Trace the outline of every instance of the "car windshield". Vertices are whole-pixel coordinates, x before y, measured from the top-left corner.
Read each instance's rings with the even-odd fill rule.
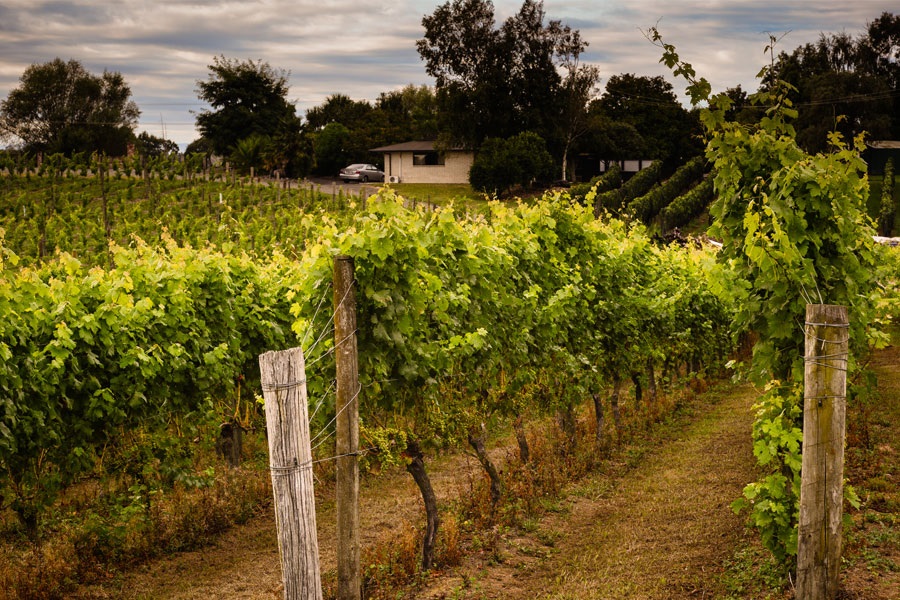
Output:
[[[362,164],[353,164],[349,166],[344,169],[350,171],[354,170],[358,170],[362,169],[366,166]]]

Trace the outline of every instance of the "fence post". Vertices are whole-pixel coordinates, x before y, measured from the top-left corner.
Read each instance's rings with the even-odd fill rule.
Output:
[[[294,348],[278,352],[268,352],[259,356],[261,380],[265,403],[266,420],[280,557],[282,563],[285,600],[323,600],[319,567],[308,414],[305,367],[302,349]]]
[[[846,381],[849,346],[849,328],[847,307],[832,305],[806,305],[803,445],[797,568],[797,600],[833,600],[837,593],[842,544],[843,460],[846,406]]]
[[[360,390],[358,371],[356,306],[353,258],[348,256],[337,256],[334,260],[334,282],[336,389],[336,488],[338,580],[337,600],[360,600],[361,594],[359,525],[359,477],[358,454],[359,446],[358,397]]]

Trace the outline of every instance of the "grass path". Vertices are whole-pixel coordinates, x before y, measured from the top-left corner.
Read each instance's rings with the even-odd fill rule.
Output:
[[[755,475],[749,432],[754,394],[750,388],[724,386],[726,395],[713,404],[700,404],[700,414],[687,427],[642,458],[640,464],[624,473],[598,473],[577,484],[558,508],[534,526],[530,533],[511,538],[500,553],[486,564],[466,566],[442,584],[434,585],[423,597],[534,599],[539,598],[550,600],[720,598],[722,594],[721,576],[726,562],[747,534],[742,521],[728,506]],[[712,400],[719,398],[714,392],[707,397]]]

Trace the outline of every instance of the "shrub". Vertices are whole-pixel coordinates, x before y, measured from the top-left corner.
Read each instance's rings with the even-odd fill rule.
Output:
[[[547,181],[552,177],[553,162],[543,139],[535,133],[524,132],[508,139],[490,138],[485,141],[480,149],[470,170],[470,183],[475,189],[487,193],[503,194],[516,185],[530,189],[535,183]]]
[[[587,194],[592,190],[597,194],[618,188],[622,183],[622,170],[619,164],[613,163],[604,173],[593,178],[588,182],[574,185],[569,188],[569,193],[571,198],[582,203]]]
[[[640,171],[629,179],[624,185],[619,188],[597,195],[595,199],[595,214],[599,214],[603,208],[617,213],[624,205],[635,198],[648,192],[659,179],[661,174],[661,161],[655,161],[648,167]]]
[[[666,181],[656,185],[647,193],[634,199],[628,204],[627,211],[636,218],[647,224],[682,193],[702,176],[706,162],[704,156],[699,156],[692,159],[677,169]]]
[[[710,176],[703,180],[695,186],[674,200],[660,212],[663,229],[667,230],[685,225],[698,215],[707,207],[714,197],[714,178]]]

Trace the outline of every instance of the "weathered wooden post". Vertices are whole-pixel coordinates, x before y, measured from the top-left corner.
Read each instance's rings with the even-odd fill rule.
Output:
[[[348,256],[337,256],[334,260],[334,284],[336,387],[336,488],[338,580],[337,600],[360,600],[361,594],[359,525],[359,476],[358,455],[359,445],[358,400],[360,389],[358,371],[356,306],[353,259]]]
[[[845,438],[846,382],[849,346],[849,328],[847,307],[832,305],[807,305],[806,318],[803,444],[797,570],[797,600],[833,600],[837,594],[842,545],[843,456]]]
[[[285,600],[322,600],[322,593],[316,532],[316,521],[308,415],[305,367],[302,349],[295,348],[284,351],[265,353],[259,357],[262,387],[264,396],[271,471],[280,554],[282,564]]]

